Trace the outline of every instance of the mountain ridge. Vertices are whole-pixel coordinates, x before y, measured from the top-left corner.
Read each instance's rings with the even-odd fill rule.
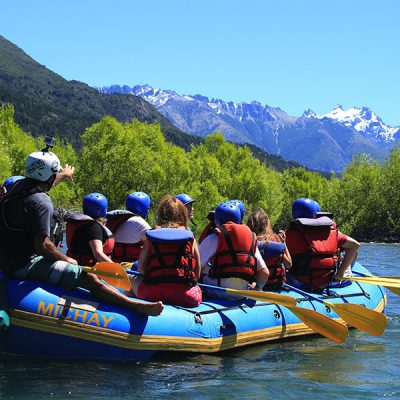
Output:
[[[292,116],[278,107],[263,106],[259,101],[237,103],[209,98],[201,94],[191,95],[180,95],[174,91],[153,88],[149,85],[123,86],[113,85],[97,89],[103,93],[116,93],[133,94],[144,98],[151,103],[176,126],[184,131],[204,137],[217,130],[223,132],[227,140],[239,143],[248,143],[260,147],[269,153],[282,156],[286,159],[293,160],[312,169],[328,171],[342,171],[356,153],[367,153],[380,160],[384,159],[390,149],[400,137],[400,127],[393,128],[388,126],[368,108],[353,108],[347,113],[341,108],[335,108],[337,112],[319,115],[308,109],[299,117]],[[303,152],[297,152],[300,147]]]
[[[177,128],[150,103],[138,96],[127,96],[122,93],[104,94],[84,83],[75,80],[67,81],[61,76],[37,62],[17,46],[0,35],[0,104],[12,104],[14,108],[14,118],[23,130],[35,136],[46,134],[57,136],[70,143],[78,150],[82,144],[80,136],[86,128],[97,122],[105,115],[109,115],[121,122],[129,122],[133,118],[138,118],[141,122],[159,123],[164,135],[168,141],[189,151],[191,146],[202,143],[204,139],[199,136],[190,135]],[[286,168],[301,166],[297,163],[288,161],[279,156],[271,155],[260,148],[249,145],[254,155],[263,162],[281,171]]]
[[[177,128],[152,105],[138,96],[105,95],[100,93],[95,89],[84,83],[73,80],[69,81],[35,61],[21,49],[0,35],[0,104],[13,104],[15,111],[15,120],[23,129],[30,132],[34,137],[44,133],[54,135],[58,135],[79,148],[81,144],[80,136],[86,128],[97,122],[105,115],[110,115],[121,122],[127,122],[136,117],[143,122],[159,122],[166,138],[173,142],[179,141],[188,149],[192,143],[200,142],[198,137],[191,138]]]

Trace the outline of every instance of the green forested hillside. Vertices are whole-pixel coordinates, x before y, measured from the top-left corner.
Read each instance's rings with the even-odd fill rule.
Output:
[[[133,118],[137,118],[142,121],[159,123],[168,140],[174,143],[178,142],[184,147],[188,148],[190,144],[198,142],[198,138],[190,137],[177,129],[151,105],[145,101],[135,96],[115,95],[105,95],[83,83],[75,81],[68,81],[35,61],[15,45],[0,36],[0,103],[7,103],[15,106],[15,119],[22,128],[34,136],[45,134],[59,135],[78,149],[81,144],[80,136],[85,128],[100,120],[105,115],[110,115],[122,122],[128,122]]]
[[[82,146],[81,136],[86,128],[99,121],[106,115],[111,116],[121,122],[130,122],[134,117],[143,122],[158,123],[163,133],[168,141],[188,150],[192,144],[196,145],[205,142],[202,138],[186,134],[175,127],[149,103],[137,96],[120,94],[103,94],[83,83],[75,81],[68,81],[38,63],[11,42],[0,36],[0,104],[10,104],[14,106],[15,112],[15,120],[24,130],[35,137],[47,134],[60,137],[67,143],[71,143],[76,150]],[[252,150],[259,159],[280,170],[293,166],[299,166],[294,162],[289,162],[280,157],[272,156],[253,145]]]
[[[109,198],[110,208],[123,208],[127,194],[133,191],[146,191],[151,197],[154,210],[159,200],[166,194],[188,193],[198,200],[195,204],[196,234],[200,232],[206,223],[205,217],[219,202],[229,199],[241,199],[249,209],[260,205],[268,212],[276,228],[285,227],[290,219],[291,204],[297,197],[309,197],[319,201],[323,209],[333,212],[341,230],[359,239],[370,240],[400,240],[400,210],[398,206],[400,193],[400,149],[395,148],[383,165],[364,158],[355,159],[347,168],[341,178],[334,176],[328,179],[317,173],[301,168],[286,169],[283,173],[269,167],[253,156],[248,147],[239,147],[225,141],[222,134],[216,133],[207,137],[204,143],[194,146],[188,151],[166,141],[159,124],[146,124],[136,119],[123,124],[111,117],[104,117],[101,121],[90,126],[82,136],[82,147],[78,154],[70,145],[58,143],[54,149],[63,164],[69,163],[77,167],[73,186],[63,182],[50,192],[56,205],[68,208],[79,208],[84,195],[94,191],[102,192]],[[26,133],[14,122],[13,107],[1,107],[0,113],[0,181],[11,175],[20,175],[24,173],[24,160],[30,152],[43,147],[43,137],[34,139]]]

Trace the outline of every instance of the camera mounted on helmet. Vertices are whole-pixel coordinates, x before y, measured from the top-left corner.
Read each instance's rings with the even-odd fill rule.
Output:
[[[45,152],[47,152],[52,148],[55,146],[56,142],[56,138],[52,136],[48,135],[46,135],[44,141],[46,147],[40,151]]]

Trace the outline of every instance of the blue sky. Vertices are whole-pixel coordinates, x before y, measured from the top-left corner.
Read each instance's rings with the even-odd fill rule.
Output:
[[[400,0],[339,0],[335,1],[315,0],[201,0],[0,0],[0,34],[20,47],[36,60],[67,79],[75,79],[93,86],[149,84],[162,89],[172,89],[181,94],[198,94],[239,102],[256,100],[268,105],[278,107],[293,115],[300,115],[308,107],[321,114],[327,113],[339,102],[344,108],[368,106],[390,126],[400,126],[400,36],[398,27],[400,18]]]

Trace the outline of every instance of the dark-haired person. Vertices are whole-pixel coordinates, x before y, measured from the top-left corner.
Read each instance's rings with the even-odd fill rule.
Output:
[[[16,182],[2,199],[0,206],[0,267],[4,274],[12,278],[33,280],[50,283],[68,290],[80,286],[92,292],[94,296],[105,301],[127,307],[147,315],[159,315],[162,311],[163,307],[162,303],[143,303],[125,296],[111,286],[103,283],[96,275],[84,272],[81,266],[77,265],[77,261],[59,251],[50,239],[50,228],[53,211],[53,205],[47,193],[53,186],[60,171],[60,162],[57,156],[49,151],[39,151],[30,154],[26,161],[26,178]]]

